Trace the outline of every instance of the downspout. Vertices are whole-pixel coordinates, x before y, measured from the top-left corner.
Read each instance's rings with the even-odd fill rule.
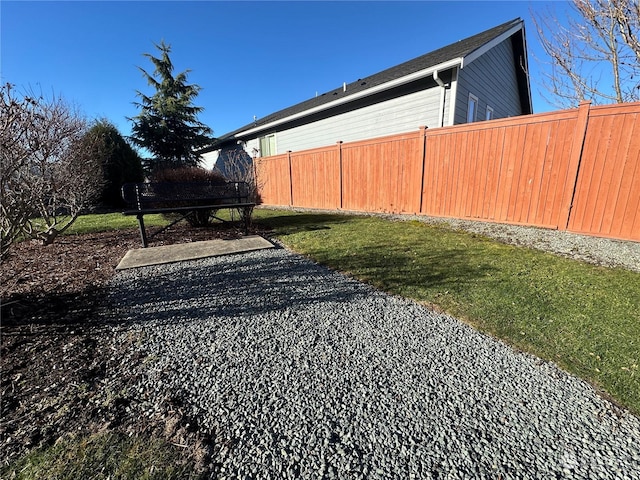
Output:
[[[442,79],[438,75],[438,71],[434,69],[433,76],[434,81],[441,87],[440,103],[438,123],[440,127],[444,126],[444,112],[445,104],[446,86]]]

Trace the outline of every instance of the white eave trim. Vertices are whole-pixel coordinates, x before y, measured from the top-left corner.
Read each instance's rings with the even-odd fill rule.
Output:
[[[237,133],[233,138],[244,137],[276,126],[285,123],[346,103],[362,98],[426,77],[431,77],[434,71],[443,71],[463,64],[464,59],[459,57],[428,68],[376,86],[354,94],[315,107],[266,124]]]
[[[524,22],[520,21],[508,30],[502,34],[496,37],[470,53],[462,59],[461,65],[461,69],[475,60],[486,53],[493,48],[509,38],[516,33],[523,30],[523,23]]]

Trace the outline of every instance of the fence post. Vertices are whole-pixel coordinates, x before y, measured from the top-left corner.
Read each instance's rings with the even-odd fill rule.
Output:
[[[420,126],[419,128],[421,132],[422,143],[421,156],[422,167],[421,168],[421,181],[419,207],[419,211],[416,213],[421,214],[423,208],[424,186],[425,163],[426,157],[426,134],[427,126]]]
[[[340,195],[340,199],[339,208],[343,210],[343,174],[342,151],[342,141],[338,141],[337,144],[339,164],[339,181]]]
[[[572,179],[572,182],[565,192],[565,196],[562,209],[559,228],[563,230],[568,230],[569,225],[571,218],[572,209],[578,181],[584,144],[586,136],[590,110],[591,101],[582,101],[579,106],[577,115],[575,133],[572,142],[569,159],[568,172],[568,179]]]
[[[290,194],[290,200],[289,204],[292,208],[294,206],[293,201],[293,181],[292,170],[291,153],[292,153],[289,149],[287,152],[288,162],[289,172]]]

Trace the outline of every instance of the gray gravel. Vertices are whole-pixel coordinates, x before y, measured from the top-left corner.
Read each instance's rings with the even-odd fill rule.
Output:
[[[457,229],[480,234],[500,241],[505,243],[528,247],[591,263],[608,267],[618,267],[640,272],[640,242],[627,241],[583,235],[563,231],[531,227],[455,219],[446,219],[422,217],[411,217],[432,224],[443,223]]]
[[[588,384],[537,358],[516,351],[454,319],[404,299],[387,295],[280,248],[237,255],[118,272],[112,284],[112,301],[120,307],[110,313],[130,324],[129,331],[142,334],[143,343],[129,347],[147,354],[139,390],[149,417],[154,415],[154,405],[160,397],[179,396],[201,427],[215,431],[216,443],[214,461],[218,463],[217,478],[250,479],[316,478],[419,479],[636,479],[640,478],[640,420],[600,397]]]

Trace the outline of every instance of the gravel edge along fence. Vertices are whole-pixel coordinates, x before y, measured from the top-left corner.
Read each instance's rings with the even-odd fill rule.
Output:
[[[640,242],[622,240],[578,234],[570,232],[536,227],[470,220],[420,215],[402,214],[380,214],[350,211],[343,211],[282,207],[259,207],[263,209],[322,214],[340,214],[356,216],[373,216],[398,221],[416,221],[433,225],[445,225],[454,229],[483,235],[507,244],[527,247],[606,267],[619,267],[633,271],[640,272]]]
[[[143,338],[122,354],[123,361],[141,353],[145,356],[138,386],[142,409],[149,418],[159,414],[158,404],[168,396],[177,396],[200,427],[214,432],[214,478],[243,479],[323,478],[360,479],[534,479],[567,478],[640,479],[640,420],[601,397],[585,382],[534,356],[523,354],[449,316],[435,312],[412,301],[388,295],[281,248],[119,272],[112,281],[111,308],[103,313]]]
[[[636,242],[583,235],[564,231],[524,226],[451,219],[437,219],[433,217],[414,217],[430,224],[444,223],[454,228],[483,235],[508,244],[524,246],[607,267],[620,267],[633,271],[640,272],[640,242]]]

